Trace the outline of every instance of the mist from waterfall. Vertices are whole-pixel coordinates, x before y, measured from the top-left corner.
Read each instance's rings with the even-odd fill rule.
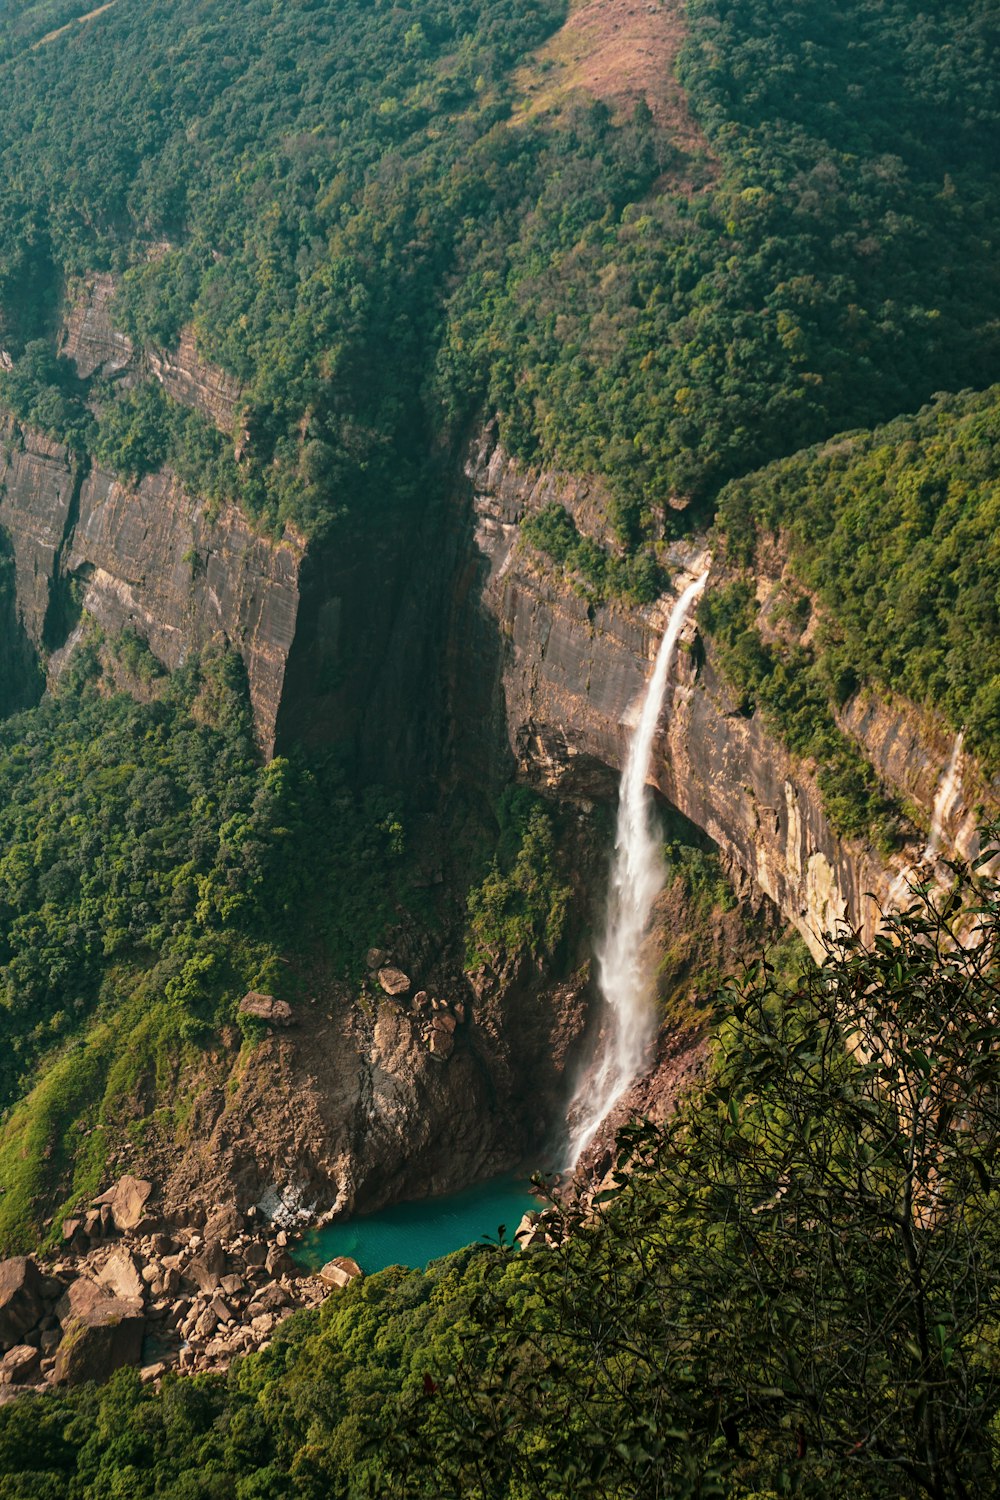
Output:
[[[596,953],[598,985],[604,1004],[606,1022],[601,1032],[599,1060],[586,1072],[570,1104],[567,1167],[570,1171],[639,1072],[654,1034],[655,1018],[649,992],[652,980],[643,948],[653,904],[663,885],[666,874],[648,781],[653,747],[671,665],[685,620],[709,577],[707,569],[685,589],[673,607],[627,753],[620,784],[617,825],[604,934]]]

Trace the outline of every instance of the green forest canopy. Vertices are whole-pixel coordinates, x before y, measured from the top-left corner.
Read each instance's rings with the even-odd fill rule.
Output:
[[[998,230],[996,33],[989,4],[939,0],[915,20],[906,0],[843,0],[819,10],[778,0],[692,0],[681,75],[712,159],[681,165],[675,141],[642,107],[622,122],[596,103],[510,126],[513,68],[563,21],[562,6],[537,0],[426,0],[417,13],[382,3],[249,0],[222,10],[204,0],[117,4],[37,49],[27,42],[68,12],[57,6],[9,8],[0,20],[4,114],[0,126],[0,305],[5,342],[17,353],[34,336],[48,336],[64,277],[107,265],[126,274],[118,315],[136,337],[169,344],[190,318],[203,351],[245,382],[252,456],[235,471],[206,456],[209,487],[236,489],[252,513],[322,531],[348,506],[367,516],[418,499],[420,473],[436,438],[459,438],[483,403],[500,411],[503,440],[522,457],[603,473],[612,481],[621,533],[639,542],[646,508],[679,491],[710,501],[722,480],[840,429],[917,406],[936,389],[986,384],[996,373],[1000,275],[992,250]],[[681,190],[691,172],[704,190]]]
[[[0,1494],[7,1500],[154,1500],[318,1500],[375,1495],[405,1500],[670,1500],[794,1495],[813,1500],[951,1500],[987,1494],[996,1474],[1000,1405],[995,1316],[1000,1262],[995,1195],[1000,1161],[997,885],[966,885],[946,915],[919,901],[871,951],[847,939],[822,967],[782,982],[764,967],[719,997],[710,1087],[661,1127],[635,1125],[627,1132],[614,1188],[600,1196],[598,1212],[567,1210],[568,1235],[557,1249],[470,1248],[416,1272],[397,1267],[355,1281],[281,1327],[268,1350],[236,1360],[228,1376],[166,1377],[158,1393],[124,1370],[107,1383],[0,1408]],[[964,949],[950,937],[962,903],[980,910],[979,936]],[[860,1029],[867,1047],[847,1048]],[[933,1194],[933,1219],[919,1208]]]
[[[751,566],[762,541],[785,536],[797,577],[818,599],[823,623],[813,652],[831,697],[841,703],[860,682],[872,683],[885,694],[899,692],[934,709],[966,734],[966,745],[996,767],[1000,743],[1000,387],[982,393],[940,397],[914,417],[902,417],[875,431],[848,433],[730,484],[720,498],[719,522],[731,560]]]

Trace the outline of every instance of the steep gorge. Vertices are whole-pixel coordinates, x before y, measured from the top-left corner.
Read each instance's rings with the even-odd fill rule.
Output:
[[[257,529],[234,507],[208,504],[163,469],[131,485],[8,418],[0,472],[0,521],[11,552],[15,630],[4,639],[4,672],[25,691],[32,651],[54,681],[89,618],[112,635],[129,628],[172,670],[211,640],[229,644],[244,660],[258,743],[266,758],[296,744],[334,747],[358,781],[407,786],[412,805],[426,814],[428,881],[452,881],[442,822],[467,800],[494,799],[515,774],[578,819],[571,935],[553,971],[512,954],[468,973],[454,933],[434,960],[413,926],[401,928],[397,959],[418,971],[414,987],[450,995],[464,1015],[445,1056],[428,1053],[422,1017],[370,987],[360,1010],[350,988],[313,976],[314,1013],[240,1063],[240,1038],[231,1035],[182,1090],[191,1103],[188,1127],[144,1146],[174,1209],[231,1195],[243,1207],[277,1190],[311,1212],[384,1203],[405,1193],[439,1191],[512,1164],[556,1130],[596,1015],[588,970],[596,908],[606,875],[593,811],[613,803],[627,739],[671,608],[718,539],[699,536],[658,548],[673,589],[649,606],[597,598],[522,537],[522,522],[556,503],[584,533],[614,551],[607,493],[590,478],[525,469],[507,456],[490,425],[476,435],[460,468],[399,525],[308,545],[289,528],[279,541]],[[929,714],[862,690],[842,707],[840,725],[913,814],[907,839],[890,859],[832,827],[811,762],[790,754],[763,715],[743,709],[692,618],[685,628],[650,766],[661,798],[715,844],[740,902],[736,924],[752,935],[764,897],[820,957],[824,939],[845,919],[869,937],[905,874],[919,864],[953,739]],[[67,312],[61,346],[83,377],[101,371],[128,382],[141,371],[240,441],[239,387],[201,360],[188,334],[174,351],[137,353],[110,321],[111,280],[88,278]],[[1000,800],[971,757],[962,756],[940,821],[938,859],[974,855],[977,824]],[[663,1032],[654,1074],[621,1105],[657,1108],[697,1054],[698,1023],[689,1015]],[[787,581],[787,558],[764,556],[756,580],[761,627],[766,629]],[[736,961],[736,929],[703,936],[706,950]],[[664,905],[687,932],[695,916],[668,891]],[[723,560],[713,563],[709,592],[728,576]],[[305,1105],[294,1120],[286,1114],[289,1097]]]

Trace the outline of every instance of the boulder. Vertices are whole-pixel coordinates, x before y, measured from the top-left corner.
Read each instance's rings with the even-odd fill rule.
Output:
[[[81,1276],[70,1283],[65,1293],[56,1305],[55,1312],[63,1327],[74,1318],[87,1318],[96,1309],[104,1306],[115,1299],[112,1292],[87,1276]],[[130,1305],[133,1310],[140,1310],[141,1304],[132,1301]]]
[[[208,1309],[215,1314],[219,1324],[228,1324],[232,1319],[232,1312],[225,1300],[221,1296],[217,1295],[212,1299]]]
[[[268,1274],[277,1277],[284,1276],[296,1276],[300,1274],[299,1269],[287,1249],[275,1246],[269,1250],[265,1264]]]
[[[283,1286],[277,1283],[271,1283],[265,1287],[254,1296],[251,1306],[251,1311],[255,1316],[265,1312],[271,1313],[292,1305],[292,1298]]]
[[[354,1279],[363,1274],[357,1262],[348,1257],[337,1257],[324,1265],[318,1274],[320,1279],[324,1284],[333,1288],[344,1288]]]
[[[40,1375],[40,1351],[30,1345],[16,1345],[5,1354],[0,1362],[0,1384],[22,1385],[36,1383]]]
[[[210,1240],[232,1240],[241,1233],[244,1227],[244,1217],[235,1204],[228,1204],[218,1208],[210,1214],[205,1226],[205,1237]]]
[[[13,1257],[0,1262],[0,1349],[6,1351],[21,1343],[23,1335],[37,1323],[45,1313],[43,1277],[36,1263],[29,1257]]]
[[[128,1300],[142,1300],[144,1295],[144,1281],[135,1257],[123,1247],[118,1247],[112,1254],[97,1275],[97,1282],[113,1295]]]
[[[196,1320],[193,1332],[201,1339],[208,1338],[217,1328],[219,1321],[218,1317],[212,1308],[206,1308]]]
[[[384,950],[372,947],[368,950],[366,958],[366,966],[369,971],[373,972],[378,970],[386,963],[387,955]]]
[[[187,1264],[184,1271],[185,1278],[193,1282],[204,1292],[214,1292],[219,1285],[221,1277],[226,1271],[227,1256],[221,1245],[216,1241],[206,1246],[204,1250]]]
[[[120,1231],[135,1229],[144,1217],[146,1205],[153,1192],[152,1184],[148,1181],[126,1174],[116,1183],[110,1203],[111,1214],[116,1228]]]
[[[82,1228],[82,1219],[78,1217],[72,1217],[63,1221],[62,1230],[62,1238],[66,1241],[70,1241],[74,1239]]]
[[[454,1036],[447,1030],[435,1027],[431,1031],[428,1041],[429,1050],[432,1055],[442,1060],[449,1058],[454,1050]]]
[[[101,1288],[95,1288],[99,1295],[86,1306],[78,1294],[77,1310],[70,1312],[63,1322],[63,1337],[58,1348],[53,1376],[57,1384],[77,1384],[87,1380],[104,1381],[115,1369],[140,1362],[145,1322],[141,1310],[136,1309],[135,1304],[101,1294]],[[68,1296],[81,1283],[74,1283]]]
[[[293,1023],[293,1008],[287,1002],[259,992],[250,991],[241,1000],[238,1008],[240,1013],[273,1025],[287,1026]]]
[[[409,991],[411,982],[408,976],[399,969],[394,967],[385,967],[378,970],[378,982],[384,993],[394,997],[405,995]]]

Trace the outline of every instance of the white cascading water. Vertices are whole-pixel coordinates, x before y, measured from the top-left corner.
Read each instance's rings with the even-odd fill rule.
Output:
[[[964,731],[960,730],[956,736],[948,765],[938,785],[932,810],[931,825],[927,844],[916,864],[908,866],[895,877],[887,897],[887,910],[898,909],[902,899],[908,895],[911,881],[921,867],[933,863],[941,849],[944,837],[944,821],[961,787],[960,768]]]
[[[583,1077],[568,1111],[570,1129],[567,1169],[571,1171],[602,1123],[639,1073],[653,1035],[654,1018],[649,995],[650,977],[644,960],[643,945],[653,905],[666,879],[661,843],[656,829],[651,796],[647,786],[653,746],[674,653],[688,613],[707,582],[707,569],[685,589],[673,607],[648,686],[640,717],[629,744],[620,785],[616,840],[609,891],[605,934],[597,952],[598,984],[606,1008],[607,1024],[602,1034],[600,1061]]]
[[[928,843],[922,856],[922,863],[934,859],[942,846],[943,839],[944,821],[960,788],[960,774],[959,769],[964,733],[961,729],[956,736],[948,766],[938,787],[933,807],[930,833]]]

